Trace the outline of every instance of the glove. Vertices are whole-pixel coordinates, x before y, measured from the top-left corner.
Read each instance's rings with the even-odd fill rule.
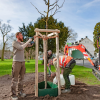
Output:
[[[32,42],[31,40],[31,45],[35,43],[34,40],[35,42],[35,38],[34,37],[30,37],[28,38],[33,40]]]
[[[31,45],[35,43],[34,41],[29,42],[31,43]]]

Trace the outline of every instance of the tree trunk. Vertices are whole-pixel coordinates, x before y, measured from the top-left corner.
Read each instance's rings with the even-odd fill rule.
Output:
[[[4,42],[2,52],[1,61],[4,61],[4,54],[5,48],[5,44]]]
[[[46,19],[46,29],[48,29],[48,20],[49,8],[49,4],[50,4],[49,0],[48,1],[48,6]],[[48,40],[47,42],[47,51],[48,49]],[[48,32],[46,32],[46,35],[48,35]]]

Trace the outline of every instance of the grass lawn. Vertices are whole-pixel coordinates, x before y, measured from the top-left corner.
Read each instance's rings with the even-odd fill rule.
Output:
[[[92,73],[92,69],[91,69],[81,66],[76,65],[73,70],[71,74],[75,75],[75,78],[80,81],[90,85],[100,85],[100,81],[98,81]],[[2,61],[0,61],[0,76],[7,75],[7,74],[11,75],[12,67],[12,59],[8,60]],[[25,63],[26,69],[26,73],[31,73],[35,72],[35,60],[30,60],[29,64],[28,62]],[[39,65],[37,66],[39,66],[38,71],[39,72],[44,72],[44,65],[41,64],[41,61],[38,62]],[[53,65],[51,69],[53,73],[54,71],[55,73],[55,69]]]

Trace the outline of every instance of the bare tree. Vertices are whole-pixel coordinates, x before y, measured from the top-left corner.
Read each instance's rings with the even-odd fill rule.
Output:
[[[70,36],[69,34],[67,41],[68,42],[75,42],[77,37],[78,37],[78,34],[76,33],[71,29],[69,29]]]
[[[57,12],[60,12],[58,11],[60,8],[63,7],[63,4],[64,4],[65,0],[63,1],[63,3],[61,4],[61,6],[58,5],[59,0],[55,0],[55,2],[51,4],[50,4],[50,0],[43,0],[46,6],[47,6],[47,11],[44,11],[44,13],[41,13],[38,8],[33,5],[32,3],[31,4],[36,8],[37,11],[45,18],[44,21],[46,22],[46,29],[48,29],[48,19],[50,16],[54,16]],[[50,11],[55,11],[49,16],[49,13]],[[49,33],[46,33],[46,35]],[[44,13],[46,13],[44,14]],[[46,14],[46,15],[45,15]]]
[[[10,31],[11,33],[12,28],[9,24],[10,20],[8,20],[6,25],[4,22],[3,25],[1,20],[0,23],[0,32],[2,35],[2,44],[3,48],[2,46],[2,52],[1,61],[5,60],[4,59],[4,55],[5,47],[8,41],[8,40],[12,39],[14,35],[13,34],[9,35]]]

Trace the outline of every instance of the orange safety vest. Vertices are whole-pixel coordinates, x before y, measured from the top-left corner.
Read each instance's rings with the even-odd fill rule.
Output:
[[[63,67],[62,66],[64,67],[69,63],[72,58],[73,60],[73,58],[69,56],[63,55],[64,56],[60,56],[59,59],[59,67]]]

